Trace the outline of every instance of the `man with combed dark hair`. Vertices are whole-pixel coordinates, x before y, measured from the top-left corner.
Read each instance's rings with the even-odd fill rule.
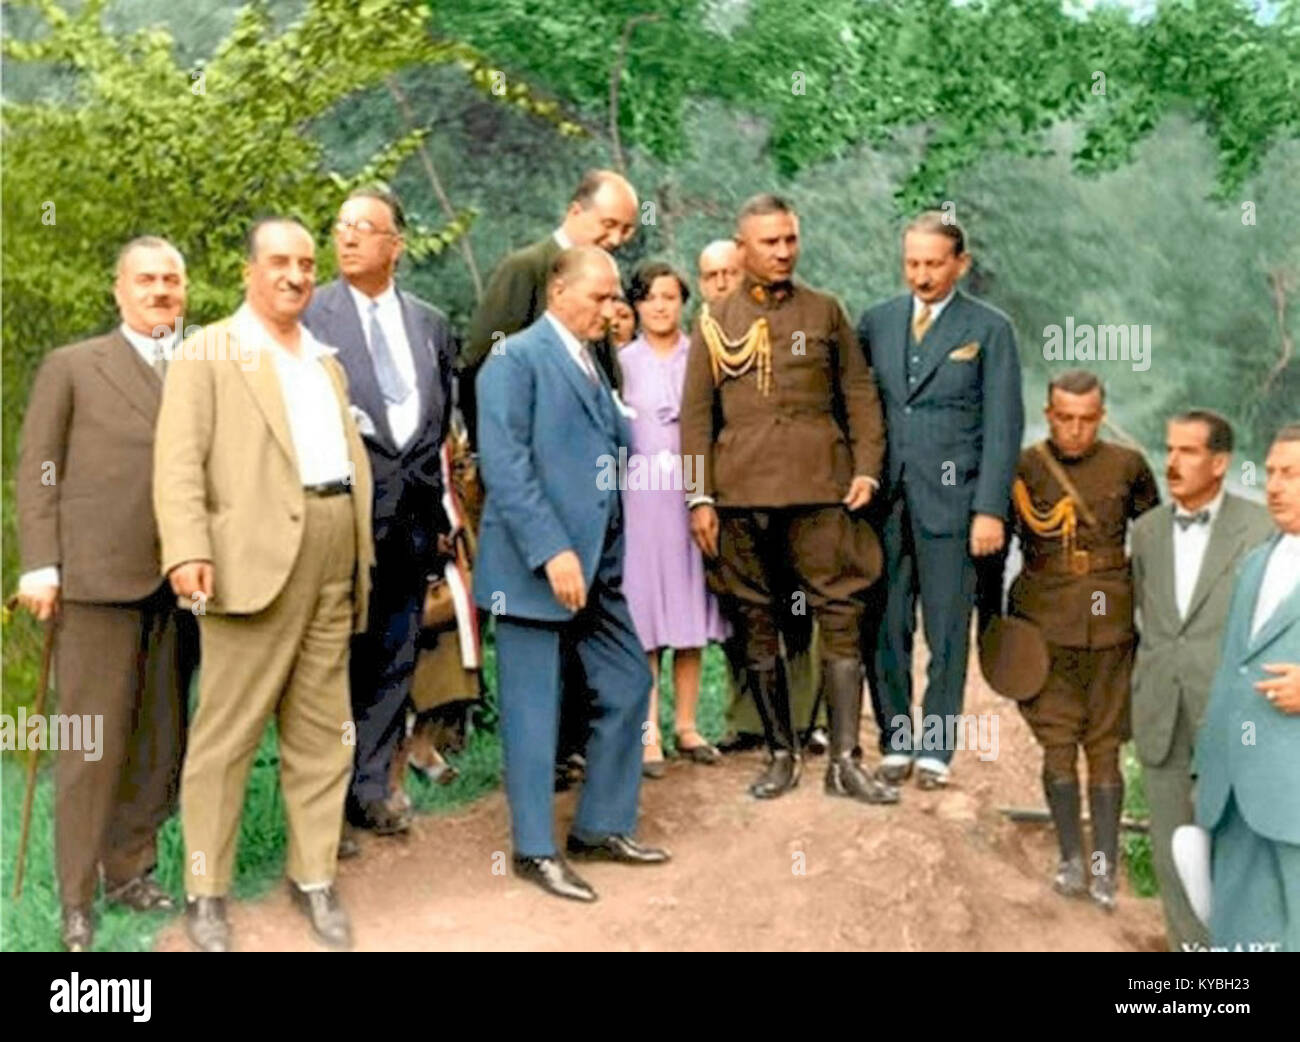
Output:
[[[630,430],[605,376],[594,363],[588,344],[602,335],[620,291],[618,269],[607,253],[593,246],[562,250],[551,267],[546,312],[529,328],[507,339],[488,359],[479,376],[479,446],[486,493],[474,587],[475,603],[494,616],[506,790],[510,811],[515,873],[557,896],[580,901],[595,901],[596,891],[574,872],[555,844],[552,773],[566,660],[579,662],[585,686],[596,706],[586,776],[565,850],[573,857],[642,865],[668,861],[668,853],[634,840],[642,761],[640,737],[652,680],[622,589],[624,533],[621,492],[610,471],[630,443]]]
[[[947,214],[927,211],[908,224],[903,233],[903,273],[910,292],[870,308],[859,321],[858,333],[880,390],[889,437],[883,508],[885,604],[864,629],[864,656],[874,655],[873,696],[880,733],[883,777],[896,783],[907,779],[915,766],[921,788],[936,788],[948,784],[956,728],[947,725],[962,713],[979,560],[996,560],[1006,543],[1005,522],[1023,427],[1020,367],[1012,324],[1003,313],[957,288],[972,264],[962,227]],[[919,595],[929,655],[921,734],[913,735],[912,651]]]
[[[1172,503],[1149,511],[1134,524],[1131,545],[1135,606],[1140,634],[1132,680],[1132,727],[1149,803],[1153,861],[1165,914],[1167,940],[1171,950],[1208,941],[1208,935],[1191,908],[1174,865],[1171,842],[1175,828],[1193,821],[1191,759],[1195,736],[1205,713],[1227,618],[1232,576],[1242,556],[1269,535],[1273,527],[1265,507],[1225,491],[1225,479],[1231,459],[1233,431],[1226,419],[1211,410],[1191,409],[1171,417],[1166,428],[1166,476]]]
[[[199,656],[195,617],[178,606],[160,571],[157,527],[151,499],[155,427],[165,372],[173,357],[186,300],[186,267],[178,250],[164,239],[148,236],[130,241],[120,252],[114,290],[121,321],[113,332],[50,352],[37,372],[24,418],[15,483],[21,566],[18,600],[39,619],[57,621],[54,658],[60,713],[73,719],[103,719],[100,748],[59,748],[55,771],[55,841],[63,943],[71,952],[90,948],[93,938],[93,904],[102,867],[107,902],[140,911],[171,910],[174,901],[151,876],[157,858],[156,833],[175,808],[189,687]]]
[[[1212,902],[1209,927],[1211,944],[1235,950],[1300,950],[1300,424],[1288,424],[1277,433],[1265,461],[1267,504],[1275,528],[1270,538],[1243,558],[1233,590],[1219,663],[1193,761],[1197,823],[1211,832]]]
[[[1047,647],[1050,666],[1045,684],[1033,698],[1017,703],[1044,752],[1042,781],[1058,836],[1061,858],[1053,885],[1066,896],[1088,895],[1107,911],[1115,908],[1118,873],[1119,827],[1124,788],[1119,759],[1120,746],[1129,736],[1129,684],[1135,644],[1132,576],[1125,546],[1129,524],[1160,503],[1154,476],[1139,451],[1097,438],[1104,415],[1104,389],[1093,373],[1075,369],[1051,380],[1045,411],[1050,437],[1022,451],[1013,492],[1016,531],[1025,562],[1009,593],[1009,612],[1038,626]],[[1089,810],[1092,824],[1092,852],[1086,859],[1083,852],[1077,763],[1080,747],[1087,761]]]
[[[884,430],[875,385],[842,307],[836,299],[793,279],[799,252],[799,222],[792,206],[780,197],[764,193],[749,200],[740,211],[737,230],[745,271],[741,284],[728,296],[702,312],[691,341],[681,412],[683,458],[695,461],[696,479],[687,493],[693,535],[709,563],[709,581],[739,634],[748,688],[760,713],[771,760],[749,791],[758,798],[777,798],[797,785],[801,771],[800,748],[787,689],[779,677],[779,614],[812,612],[819,626],[824,689],[831,715],[830,761],[825,781],[826,792],[870,803],[896,802],[897,791],[861,770],[851,755],[858,742],[863,682],[859,642],[864,592],[880,573],[880,550],[874,532],[860,514],[878,487],[884,451]]]

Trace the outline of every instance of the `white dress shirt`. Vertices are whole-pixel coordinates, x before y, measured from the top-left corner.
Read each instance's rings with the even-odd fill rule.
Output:
[[[121,333],[149,368],[153,370],[155,360],[159,353],[167,360],[171,360],[176,340],[174,331],[165,337],[157,338],[140,333],[123,323],[119,327]],[[43,587],[58,587],[62,584],[58,565],[49,565],[23,573],[19,578],[19,591],[27,595]]]
[[[1224,498],[1223,486],[1212,501],[1196,511],[1186,511],[1175,502],[1174,516],[1189,516],[1204,510],[1209,512],[1209,523],[1191,524],[1184,527],[1171,519],[1170,523],[1173,527],[1176,602],[1180,618],[1186,618],[1211,535],[1211,531],[1218,518]]]
[[[1300,534],[1284,534],[1275,546],[1266,565],[1255,607],[1251,632],[1252,640],[1256,637],[1262,627],[1292,592],[1300,579]]]
[[[301,324],[299,354],[295,355],[279,345],[245,304],[235,316],[234,325],[242,349],[258,349],[260,358],[273,364],[283,399],[301,482],[306,486],[349,480],[352,475],[340,404],[331,378],[321,362],[322,357],[336,352],[318,341]]]
[[[599,386],[601,382],[594,363],[588,349],[548,310],[545,315],[563,342],[571,357],[587,378]]]
[[[956,290],[955,286],[942,300],[929,305],[914,294],[912,298],[912,311],[911,324],[915,325],[916,320],[923,308],[928,306],[931,310],[929,329],[934,326],[943,310],[953,298]]]
[[[554,241],[563,249],[571,248],[573,244],[568,235],[564,232],[563,228],[557,228],[552,234]]]
[[[412,350],[407,334],[401,304],[392,282],[374,299],[348,283],[348,287],[357,308],[367,348],[373,352],[370,327],[372,301],[378,304],[376,316],[395,365],[412,392],[401,402],[386,404],[386,416],[397,447],[402,448],[414,434],[421,414],[421,400]]]

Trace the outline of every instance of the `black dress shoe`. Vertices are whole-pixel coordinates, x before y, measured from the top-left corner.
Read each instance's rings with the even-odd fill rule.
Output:
[[[893,804],[899,802],[900,793],[898,788],[863,770],[850,756],[831,757],[825,780],[825,790],[827,794],[847,797],[871,804]]]
[[[340,949],[351,948],[353,942],[349,919],[342,908],[333,884],[305,891],[290,880],[289,891],[293,902],[307,917],[316,936],[327,945]]]
[[[369,830],[378,836],[387,836],[405,833],[410,830],[411,822],[410,815],[395,808],[382,801],[366,801],[355,808],[351,821],[355,826]]]
[[[762,799],[776,798],[791,790],[797,786],[801,772],[801,759],[795,754],[785,750],[776,750],[766,768],[750,787],[749,791],[754,797]]]
[[[89,949],[93,941],[94,921],[90,906],[67,906],[62,909],[62,943],[68,952],[81,952]]]
[[[627,835],[611,834],[596,842],[589,842],[572,835],[567,838],[566,851],[573,857],[584,860],[602,860],[628,864],[658,864],[670,860],[670,853],[663,849],[642,845]]]
[[[224,897],[189,897],[186,907],[186,931],[193,944],[202,952],[225,952],[230,950],[230,930],[226,915],[226,902]]]
[[[106,889],[105,898],[111,904],[121,905],[140,912],[159,911],[174,911],[176,907],[174,899],[149,875],[142,875],[119,885]]]
[[[597,901],[597,895],[593,888],[574,872],[561,857],[532,857],[515,855],[512,860],[515,876],[534,883],[554,896],[585,902]]]

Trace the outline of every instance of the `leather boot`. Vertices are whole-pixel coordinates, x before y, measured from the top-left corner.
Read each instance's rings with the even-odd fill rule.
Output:
[[[757,798],[775,798],[794,788],[798,783],[801,770],[801,763],[792,718],[788,691],[775,668],[760,670],[747,670],[750,687],[762,724],[771,759],[764,771],[749,788],[750,793]]]
[[[1088,892],[1095,903],[1107,911],[1114,911],[1116,904],[1119,846],[1119,828],[1123,796],[1123,783],[1089,786],[1089,801],[1092,824],[1093,854],[1093,873]]]
[[[864,771],[851,756],[858,741],[862,698],[862,677],[860,663],[856,658],[828,658],[823,660],[823,681],[826,694],[831,729],[828,767],[825,779],[825,790],[828,794],[846,797],[873,804],[898,802],[900,790]]]
[[[1044,775],[1043,782],[1045,794],[1057,835],[1060,852],[1060,861],[1053,882],[1054,889],[1062,895],[1074,897],[1083,895],[1086,891],[1082,850],[1082,830],[1080,818],[1080,787],[1077,781],[1052,780]]]

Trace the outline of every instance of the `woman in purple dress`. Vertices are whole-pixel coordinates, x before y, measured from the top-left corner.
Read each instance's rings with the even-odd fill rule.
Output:
[[[717,764],[721,754],[697,731],[696,716],[700,685],[702,649],[709,641],[723,639],[726,632],[715,600],[706,587],[704,561],[690,534],[684,482],[692,481],[693,467],[683,471],[680,455],[680,410],[689,341],[681,329],[682,310],[690,294],[685,281],[669,264],[652,261],[642,265],[634,275],[629,298],[639,317],[641,334],[619,352],[625,404],[635,413],[624,497],[626,533],[624,592],[653,674],[644,773],[654,779],[664,774],[662,746],[658,724],[661,653],[672,648],[676,740],[679,753],[695,763]]]

